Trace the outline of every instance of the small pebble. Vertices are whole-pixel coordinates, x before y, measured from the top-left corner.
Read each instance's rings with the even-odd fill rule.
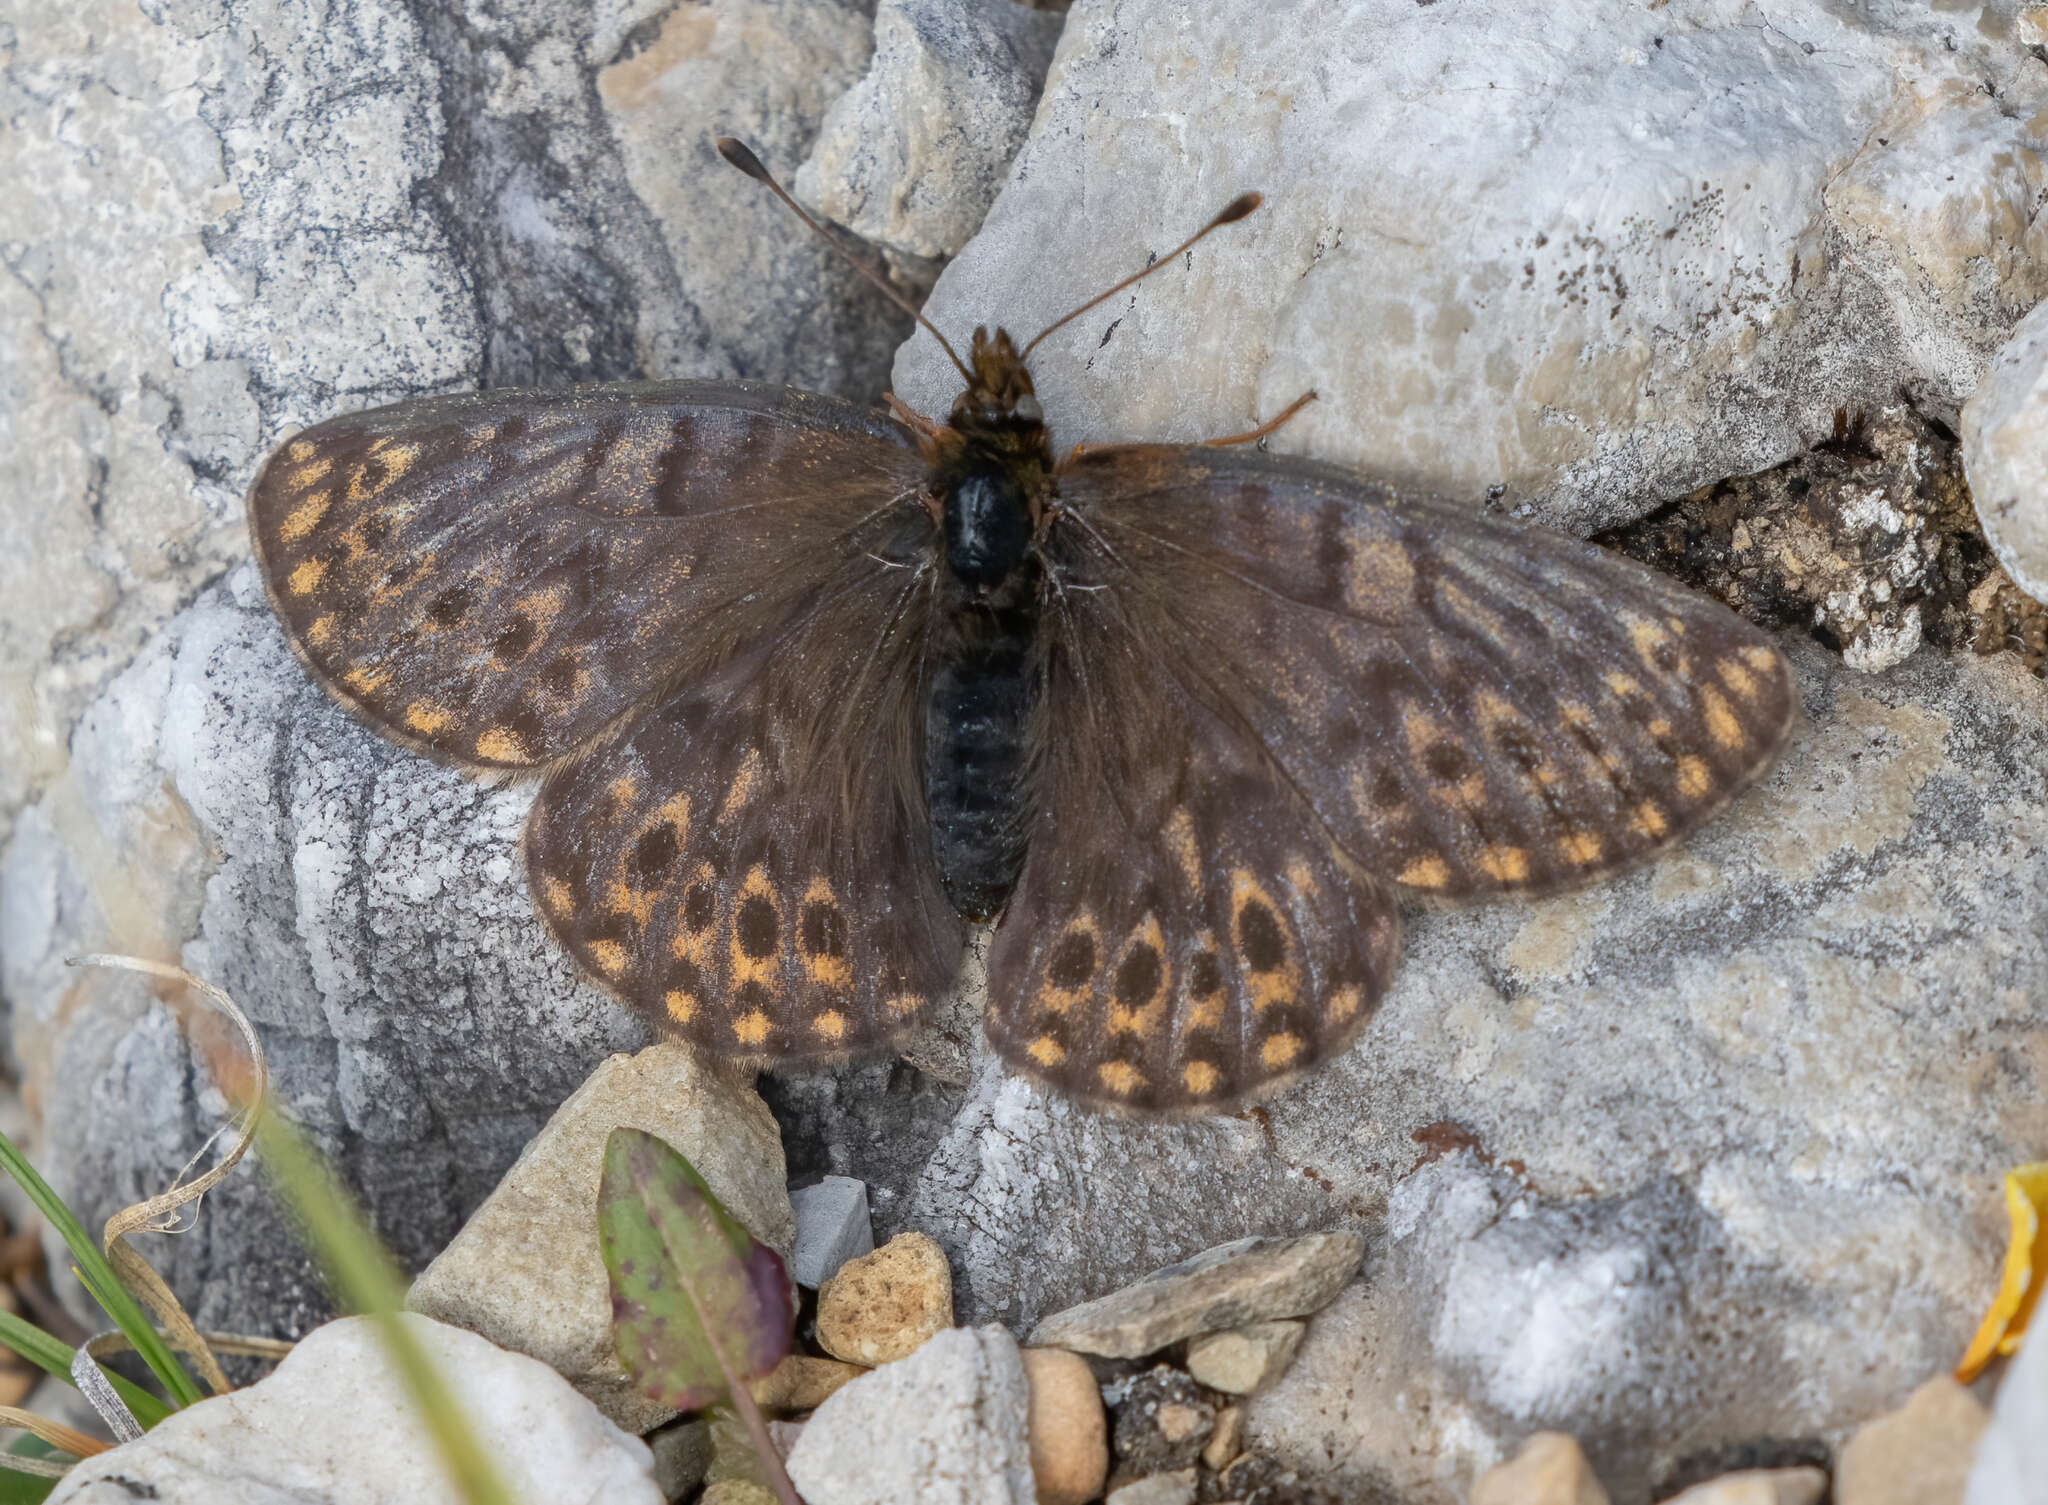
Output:
[[[1363,1234],[1338,1232],[1283,1239],[1253,1237],[1222,1245],[1160,1270],[1116,1292],[1048,1317],[1035,1328],[1029,1342],[1112,1358],[1139,1358],[1188,1338],[1264,1320],[1308,1316],[1330,1302],[1359,1269],[1365,1246]]]
[[[796,1224],[791,1276],[800,1287],[821,1288],[847,1261],[874,1251],[874,1246],[866,1184],[856,1179],[829,1175],[818,1183],[789,1193]]]
[[[1979,1439],[1990,1419],[1986,1409],[1970,1392],[1946,1375],[1917,1388],[1903,1407],[1863,1426],[1842,1449],[1834,1475],[1835,1505],[1960,1505]]]
[[[789,1354],[767,1375],[750,1383],[749,1391],[756,1404],[765,1409],[794,1412],[814,1409],[844,1384],[866,1372],[862,1366],[803,1354]]]
[[[1196,1469],[1188,1468],[1176,1472],[1153,1475],[1122,1486],[1110,1492],[1104,1505],[1194,1505],[1198,1478]]]
[[[1099,1389],[1087,1362],[1075,1354],[1053,1349],[1024,1349],[1020,1355],[1029,1389],[1028,1440],[1038,1505],[1083,1505],[1101,1494],[1109,1463],[1107,1423]]]
[[[1212,1433],[1200,1456],[1203,1464],[1213,1472],[1223,1472],[1241,1453],[1244,1427],[1244,1408],[1233,1404],[1226,1407],[1216,1415]]]
[[[728,1479],[713,1483],[699,1496],[698,1505],[778,1505],[777,1498],[771,1489],[753,1482],[739,1479]]]
[[[1232,1394],[1252,1394],[1278,1378],[1290,1364],[1305,1332],[1305,1323],[1285,1320],[1258,1323],[1192,1340],[1187,1350],[1187,1368],[1194,1378],[1210,1388]]]
[[[909,1232],[898,1235],[876,1251],[846,1263],[819,1293],[816,1324],[818,1343],[838,1359],[874,1367],[905,1358],[937,1333],[953,1326],[951,1273],[944,1252],[923,1233]]]
[[[653,1454],[655,1479],[665,1499],[680,1499],[705,1481],[712,1454],[710,1423],[698,1416],[668,1424],[647,1435],[644,1439]]]
[[[1828,1490],[1828,1474],[1817,1466],[1803,1465],[1794,1468],[1749,1470],[1730,1473],[1694,1486],[1662,1505],[1818,1505]]]
[[[1609,1498],[1575,1439],[1560,1432],[1537,1432],[1526,1439],[1510,1459],[1488,1470],[1475,1484],[1469,1505],[1609,1505]]]
[[[1192,1378],[1180,1370],[1161,1365],[1128,1381],[1124,1400],[1116,1407],[1114,1434],[1115,1471],[1118,1483],[1173,1472],[1193,1465],[1213,1432],[1216,1410],[1214,1402]]]

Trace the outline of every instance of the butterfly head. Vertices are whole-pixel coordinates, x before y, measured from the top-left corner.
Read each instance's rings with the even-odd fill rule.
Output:
[[[992,337],[986,327],[975,328],[969,357],[970,380],[952,405],[951,426],[965,433],[1036,432],[1042,435],[1043,416],[1028,369],[1007,331],[998,327]]]

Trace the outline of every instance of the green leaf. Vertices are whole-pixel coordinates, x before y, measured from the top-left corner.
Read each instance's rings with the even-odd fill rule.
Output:
[[[27,1473],[5,1470],[4,1465],[0,1465],[0,1505],[37,1505],[49,1495],[60,1481]],[[58,1456],[57,1450],[30,1433],[16,1439],[5,1451],[10,1455],[35,1459],[50,1459]]]
[[[46,1221],[58,1232],[71,1252],[81,1282],[160,1381],[176,1406],[191,1405],[204,1397],[200,1387],[176,1357],[76,1217],[6,1135],[0,1133],[0,1166],[17,1181]]]
[[[600,1244],[610,1281],[617,1351],[628,1372],[648,1398],[682,1411],[698,1410],[770,1371],[788,1353],[795,1319],[783,1261],[727,1213],[686,1158],[656,1137],[635,1129],[618,1128],[608,1137],[599,1196]]]
[[[0,1310],[0,1343],[67,1384],[76,1384],[69,1371],[76,1350],[15,1314]],[[172,1409],[162,1400],[113,1371],[103,1367],[103,1372],[126,1403],[140,1425],[146,1430],[172,1414]]]

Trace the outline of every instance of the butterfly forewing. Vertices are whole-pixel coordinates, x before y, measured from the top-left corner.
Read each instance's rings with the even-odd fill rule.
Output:
[[[1330,467],[1251,454],[1143,446],[1090,451],[1061,478],[1066,586],[1126,597],[1131,618],[1209,706],[1254,734],[1339,847],[1370,873],[1426,892],[1459,897],[1562,889],[1640,859],[1681,838],[1769,765],[1790,727],[1796,702],[1788,665],[1765,636],[1719,605],[1595,546],[1498,519],[1469,506],[1402,497]]]
[[[664,686],[725,657],[736,644],[771,629],[851,546],[851,530],[921,484],[924,468],[907,431],[886,418],[829,398],[747,383],[683,382],[419,399],[326,421],[290,440],[263,468],[249,499],[253,545],[274,603],[300,653],[334,695],[395,738],[462,762],[509,767],[540,765],[570,753]]]
[[[1050,728],[1027,864],[990,953],[989,1039],[1011,1066],[1092,1104],[1153,1113],[1216,1111],[1270,1091],[1346,1046],[1369,1017],[1397,963],[1399,929],[1391,890],[1345,862],[1251,736],[1188,694],[1118,594],[1069,590],[1052,601],[1044,711]]]
[[[527,829],[526,854],[537,906],[556,937],[597,976],[668,1029],[722,1054],[791,1066],[870,1053],[904,1036],[951,984],[964,952],[965,925],[943,899],[930,856],[913,740],[924,711],[919,697],[926,577],[880,553],[847,562],[782,630],[711,675],[676,692],[585,757],[553,773],[544,784]],[[919,508],[909,529],[929,528]]]

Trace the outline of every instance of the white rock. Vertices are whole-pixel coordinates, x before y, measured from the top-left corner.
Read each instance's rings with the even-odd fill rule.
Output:
[[[639,1434],[676,1414],[637,1391],[616,1356],[609,1285],[597,1242],[597,1197],[607,1137],[615,1127],[635,1127],[659,1137],[689,1160],[724,1205],[754,1236],[789,1260],[795,1229],[777,1124],[751,1085],[752,1074],[717,1063],[679,1042],[664,1041],[633,1055],[614,1055],[558,1110],[452,1242],[415,1281],[406,1300],[410,1309],[482,1334],[500,1345],[542,1360],[571,1381],[615,1423]]]
[[[1961,432],[1965,465],[1975,509],[1988,541],[2013,583],[2037,601],[2048,602],[2048,301],[2019,324],[1962,412]]]
[[[868,75],[834,102],[793,188],[802,199],[870,241],[919,258],[952,255],[974,234],[1027,130],[1063,17],[1003,0],[883,0],[875,11],[874,54]]]
[[[987,321],[1025,337],[1179,242],[1239,191],[1264,191],[1260,213],[1056,335],[1033,357],[1037,388],[1059,445],[1125,439],[1197,440],[1241,430],[1312,388],[1321,398],[1270,441],[1276,449],[1355,464],[1473,499],[1491,491],[1581,532],[1624,519],[1696,486],[1773,465],[1830,432],[1835,409],[1881,407],[1904,385],[1953,410],[2012,326],[2048,289],[2048,223],[2032,213],[2044,172],[2033,121],[2048,102],[2048,74],[2014,40],[1921,7],[1796,0],[1759,12],[1733,0],[1678,0],[1664,6],[1384,5],[1335,0],[1189,5],[1172,0],[1078,0],[1069,15],[1032,131],[978,237],[944,273],[925,312],[951,336]],[[959,381],[929,336],[915,336],[898,356],[896,391],[923,413],[944,413]]]
[[[176,1505],[455,1505],[467,1498],[448,1474],[369,1318],[354,1317],[327,1324],[307,1336],[272,1374],[246,1389],[203,1401],[161,1422],[141,1439],[83,1462],[50,1494],[51,1505],[128,1505],[140,1498]],[[474,1436],[515,1499],[593,1505],[663,1505],[648,1447],[616,1427],[542,1363],[501,1349],[466,1331],[410,1315],[404,1319],[468,1418]]]
[[[1816,1505],[1828,1493],[1828,1474],[1818,1467],[1802,1466],[1794,1468],[1738,1471],[1701,1483],[1669,1499],[1664,1505]]]
[[[1126,1484],[1110,1492],[1105,1500],[1105,1505],[1194,1505],[1199,1475],[1197,1469],[1190,1468],[1154,1475]]]
[[[2048,1342],[2042,1341],[2043,1328],[2033,1328],[2002,1379],[1990,1425],[1981,1437],[1964,1495],[1965,1505],[2048,1505]]]
[[[826,1400],[810,1418],[788,1460],[789,1475],[809,1505],[892,1505],[912,1497],[924,1505],[1034,1505],[1035,1492],[1027,1445],[1028,1390],[1017,1344],[1001,1326],[958,1328],[937,1334],[913,1354],[847,1384]]]
[[[849,1260],[870,1253],[875,1247],[865,1183],[845,1176],[827,1176],[814,1185],[797,1189],[790,1194],[796,1220],[795,1255],[792,1274],[798,1285],[813,1289],[821,1287]]]

